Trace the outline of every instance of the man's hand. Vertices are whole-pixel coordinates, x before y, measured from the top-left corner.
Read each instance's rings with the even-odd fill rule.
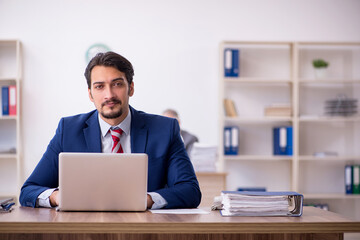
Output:
[[[58,195],[59,191],[57,190],[56,190],[50,195],[49,199],[50,201],[50,205],[53,207],[57,207],[59,204],[59,199]]]
[[[154,202],[149,194],[147,194],[147,208],[150,209],[151,209],[151,208],[154,203]]]

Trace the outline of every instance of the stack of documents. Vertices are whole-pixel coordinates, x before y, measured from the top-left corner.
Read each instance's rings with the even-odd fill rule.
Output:
[[[222,205],[223,205],[221,213],[224,216],[302,216],[303,196],[295,192],[252,192],[230,191],[222,191]]]
[[[190,158],[194,167],[195,172],[215,172],[216,170],[217,150],[217,146],[207,145],[203,145],[196,143],[195,143],[191,151],[191,155]]]

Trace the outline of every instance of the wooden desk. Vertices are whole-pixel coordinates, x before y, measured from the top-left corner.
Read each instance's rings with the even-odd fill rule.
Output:
[[[57,212],[51,209],[35,209],[23,207],[17,207],[10,213],[0,213],[0,239],[118,239],[218,239],[244,239],[248,240],[283,239],[313,240],[318,239],[326,240],[343,239],[343,232],[360,232],[360,222],[355,222],[334,213],[310,207],[304,207],[304,213],[302,217],[222,217],[218,211],[214,211],[209,214],[189,215],[155,214],[148,212],[127,213],[105,212]]]

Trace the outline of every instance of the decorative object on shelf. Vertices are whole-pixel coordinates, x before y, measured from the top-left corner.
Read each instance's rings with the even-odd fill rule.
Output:
[[[285,127],[275,127],[273,130],[273,151],[274,155],[289,155],[289,156],[293,155],[293,130],[292,126],[289,126]]]
[[[87,63],[98,53],[102,52],[106,52],[110,51],[110,48],[106,45],[101,43],[97,43],[92,45],[87,49],[85,57]]]
[[[224,69],[225,77],[238,77],[239,75],[239,51],[238,49],[234,49],[226,48],[228,49],[224,49]]]
[[[224,99],[224,103],[225,115],[228,117],[237,117],[238,115],[236,110],[234,101],[230,99]]]
[[[315,70],[315,77],[318,79],[322,79],[326,77],[326,71],[329,64],[329,63],[322,59],[314,59],[312,63]]]
[[[344,94],[340,94],[336,97],[338,98],[327,100],[325,103],[325,114],[331,116],[345,116],[343,117],[355,115],[357,112],[357,104],[358,100],[354,98],[349,98],[345,95]]]
[[[268,117],[291,117],[292,113],[291,105],[289,104],[271,104],[273,105],[266,106],[264,110],[264,115]]]

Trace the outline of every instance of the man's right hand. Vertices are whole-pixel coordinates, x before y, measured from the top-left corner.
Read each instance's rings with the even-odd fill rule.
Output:
[[[53,207],[57,207],[59,204],[59,199],[58,195],[59,191],[57,190],[56,190],[50,195],[49,199],[50,201],[50,205]]]

